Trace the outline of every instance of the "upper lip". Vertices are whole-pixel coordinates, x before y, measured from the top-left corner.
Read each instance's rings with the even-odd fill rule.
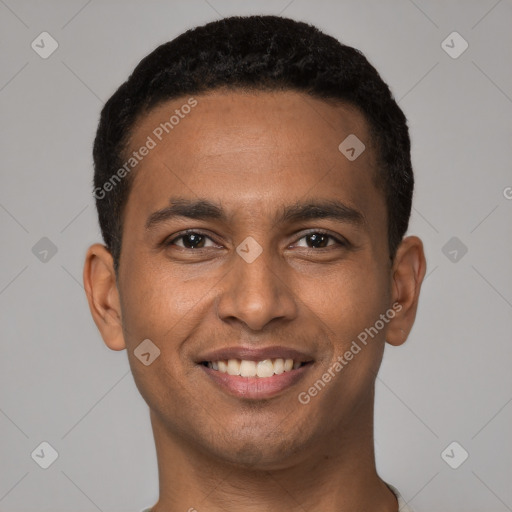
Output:
[[[292,359],[296,362],[306,362],[313,361],[313,357],[303,352],[288,347],[278,346],[273,346],[258,348],[246,346],[232,346],[209,351],[199,355],[196,359],[196,363],[234,359],[244,360],[261,361],[267,359],[275,359],[279,358],[286,359]]]

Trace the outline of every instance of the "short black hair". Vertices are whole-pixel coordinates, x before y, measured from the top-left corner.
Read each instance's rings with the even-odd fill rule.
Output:
[[[215,21],[186,31],[171,41],[161,45],[140,61],[129,77],[108,100],[102,110],[93,148],[94,168],[94,193],[103,239],[113,258],[116,276],[118,272],[122,240],[123,214],[133,180],[133,172],[121,179],[105,193],[104,186],[126,162],[125,155],[134,126],[139,119],[160,103],[181,97],[225,88],[246,91],[292,90],[305,93],[315,98],[351,104],[361,111],[368,124],[378,163],[376,184],[384,193],[388,216],[388,237],[389,255],[392,261],[408,226],[411,209],[414,181],[410,155],[410,142],[406,117],[395,101],[389,88],[361,51],[343,44],[310,24],[276,16],[234,16]]]

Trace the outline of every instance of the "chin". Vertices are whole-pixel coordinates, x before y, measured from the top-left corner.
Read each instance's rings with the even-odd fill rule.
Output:
[[[228,435],[225,443],[215,443],[215,446],[210,445],[211,456],[217,460],[222,459],[228,464],[234,465],[239,469],[253,471],[266,471],[283,469],[292,465],[299,457],[304,456],[304,447],[309,444],[304,436],[304,432],[299,429],[296,430],[297,436],[293,436],[292,429],[282,426],[277,428],[261,430],[259,434],[252,429],[250,434],[245,435],[239,430],[237,434]]]

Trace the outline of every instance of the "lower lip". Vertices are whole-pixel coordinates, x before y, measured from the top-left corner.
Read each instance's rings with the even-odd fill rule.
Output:
[[[213,381],[229,394],[240,398],[255,399],[267,399],[275,396],[297,383],[309,370],[313,363],[307,363],[299,368],[266,378],[252,377],[244,377],[220,372],[201,364],[199,365]]]

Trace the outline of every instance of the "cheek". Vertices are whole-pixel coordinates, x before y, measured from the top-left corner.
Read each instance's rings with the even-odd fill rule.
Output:
[[[326,399],[326,407],[333,403],[350,408],[371,389],[381,362],[384,348],[385,328],[375,329],[375,325],[388,308],[387,297],[389,292],[386,277],[376,264],[367,263],[360,265],[354,265],[351,270],[346,269],[335,272],[327,279],[322,279],[323,287],[311,289],[310,298],[316,293],[315,313],[328,328],[327,332],[331,346],[329,356],[322,365],[323,371],[331,374],[324,376],[329,379],[333,376]]]
[[[154,340],[158,346],[167,345],[166,339],[170,336],[176,326],[179,328],[180,320],[190,312],[198,302],[198,295],[200,291],[196,285],[188,286],[180,280],[179,276],[153,268],[148,265],[132,266],[130,275],[125,275],[122,286],[121,300],[123,316],[123,326],[129,338],[125,341],[130,345],[138,343],[143,339],[148,338]]]
[[[324,294],[317,291],[310,291],[310,300],[314,293],[317,299],[314,303],[315,313],[328,328],[326,332],[331,345],[328,358],[322,362],[322,379],[329,382],[326,386],[326,392],[323,399],[318,401],[318,407],[323,408],[331,414],[339,414],[339,421],[347,411],[356,410],[358,404],[364,403],[371,398],[371,392],[383,356],[386,324],[381,325],[380,315],[386,312],[389,306],[387,302],[388,291],[385,278],[376,270],[366,267],[365,271],[341,272],[333,273],[330,279],[324,281]],[[315,387],[314,381],[308,384]]]
[[[360,330],[373,324],[387,308],[389,292],[387,285],[387,277],[380,271],[375,263],[369,262],[354,265],[347,265],[343,268],[334,269],[320,278],[313,278],[301,286],[301,293],[307,306],[314,310],[315,314],[326,323],[332,332],[343,338],[350,336],[357,336]]]
[[[130,364],[135,381],[141,395],[151,408],[157,411],[171,410],[190,399],[190,394],[183,390],[190,368],[181,361],[181,348],[191,334],[198,321],[197,316],[208,299],[208,287],[201,289],[199,283],[190,284],[184,283],[178,276],[162,270],[140,265],[124,280],[122,290],[123,326]],[[146,366],[137,355],[137,349],[146,338],[152,341],[149,348],[151,362]],[[159,354],[153,359],[153,353]],[[206,302],[200,301],[203,296]]]

